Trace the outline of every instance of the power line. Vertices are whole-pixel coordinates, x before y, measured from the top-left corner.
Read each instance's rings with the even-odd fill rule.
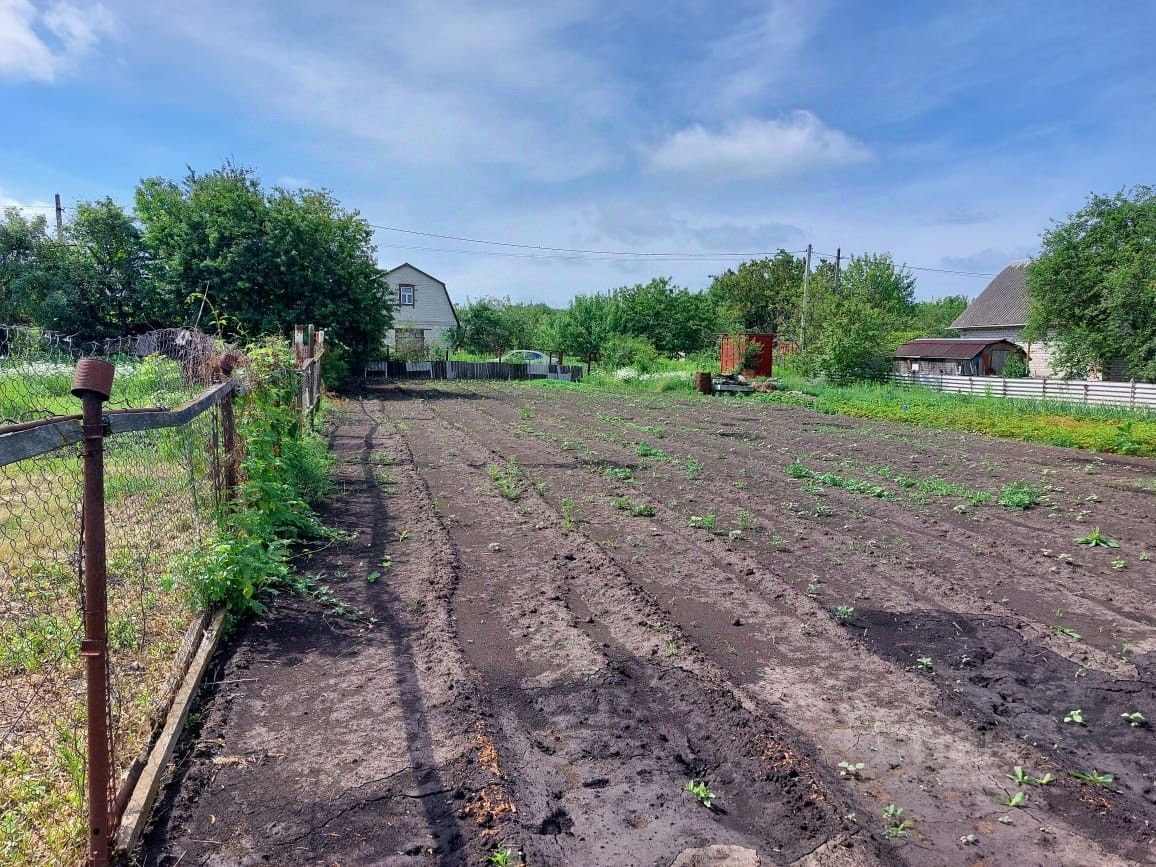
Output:
[[[391,244],[383,242],[377,245],[384,248],[465,255],[484,255],[511,258],[564,261],[615,261],[724,262],[773,257],[776,253],[764,252],[716,252],[710,253],[609,250],[557,247],[546,245],[503,241],[429,232],[379,224],[367,223],[370,227],[384,231],[482,245],[533,251],[525,254],[488,250],[476,250],[414,245]],[[903,267],[917,271],[983,278],[994,278],[996,273],[913,265],[902,262]],[[54,205],[8,205],[0,209],[14,208],[20,210],[54,212]],[[842,258],[842,255],[814,251],[814,255],[829,259]],[[787,251],[792,255],[805,255],[807,250]],[[117,202],[120,207],[130,210],[134,207]],[[66,206],[60,210],[75,210]],[[845,254],[848,259],[857,254]]]
[[[901,266],[912,270],[961,275],[966,276],[993,278],[998,275],[994,273],[969,271],[965,270],[937,268],[934,267],[911,265],[905,262]],[[826,259],[834,259],[839,254],[820,253],[816,254]],[[850,254],[844,254],[848,258],[852,258],[858,254]]]
[[[709,253],[629,253],[623,252],[612,254],[523,253],[491,250],[476,250],[383,243],[377,245],[382,248],[458,254],[493,256],[508,258],[573,261],[664,262],[709,262],[714,261],[739,262],[752,258],[759,258],[769,254]],[[795,255],[806,251],[790,251]]]
[[[507,247],[551,253],[564,253],[590,255],[644,257],[657,257],[676,256],[684,258],[738,258],[742,259],[757,258],[772,255],[764,252],[756,253],[744,252],[694,253],[675,253],[631,251],[597,250],[559,247],[471,238],[467,237],[426,232],[369,223],[371,227],[383,230],[426,237],[485,245]],[[797,254],[805,251],[792,251]]]

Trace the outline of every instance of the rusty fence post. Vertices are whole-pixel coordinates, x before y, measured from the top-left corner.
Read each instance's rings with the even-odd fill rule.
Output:
[[[84,634],[80,652],[85,664],[87,717],[87,791],[89,814],[87,849],[90,867],[108,867],[110,855],[112,820],[110,813],[110,755],[107,640],[107,586],[103,441],[105,432],[103,403],[110,397],[115,367],[102,359],[87,357],[78,361],[72,384],[72,393],[81,399],[83,408],[82,423],[83,504],[82,511],[84,596],[83,600]]]

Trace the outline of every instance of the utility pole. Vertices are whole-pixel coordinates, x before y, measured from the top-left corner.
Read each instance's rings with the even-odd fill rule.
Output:
[[[841,264],[841,248],[837,248],[835,267],[835,290],[838,291],[840,278]]]
[[[800,353],[804,350],[805,344],[805,327],[808,297],[808,292],[811,268],[812,246],[809,242],[806,252],[806,262],[804,275],[802,305],[800,318],[799,349]]]
[[[63,211],[60,194],[56,192],[55,197],[55,207],[56,227],[57,237],[58,241],[63,239]]]

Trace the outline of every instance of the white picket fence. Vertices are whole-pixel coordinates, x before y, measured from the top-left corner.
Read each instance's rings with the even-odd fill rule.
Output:
[[[1156,409],[1156,384],[1039,378],[1021,378],[1013,379],[951,375],[892,373],[891,380],[897,384],[922,386],[945,392],[986,396],[1056,401]]]

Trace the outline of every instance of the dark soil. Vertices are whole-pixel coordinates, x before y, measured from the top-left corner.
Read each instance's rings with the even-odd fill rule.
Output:
[[[721,844],[756,850],[763,864],[826,865],[828,843],[852,863],[1059,865],[1156,863],[1155,741],[1151,722],[1134,728],[1120,714],[1138,712],[1156,721],[1154,586],[1156,575],[1156,463],[838,417],[750,401],[469,382],[374,390],[338,411],[331,444],[339,462],[338,489],[323,512],[327,523],[357,535],[301,558],[299,568],[332,589],[333,598],[279,598],[266,617],[245,623],[219,655],[139,861],[147,865],[336,864],[485,864],[492,853],[510,850],[510,863],[539,865],[668,865],[685,849]],[[1036,484],[1042,499],[1034,508],[1014,512],[996,501],[1011,481]],[[1014,766],[1053,783],[1023,786],[1027,803],[1010,807]],[[1074,542],[1097,525],[1121,547],[1091,550]],[[904,834],[885,837],[887,806],[903,806]],[[718,796],[708,810],[684,789],[699,780]],[[793,463],[850,485],[792,477]],[[1109,788],[1073,778],[1072,771],[1112,774]],[[1062,722],[1079,708],[1086,725]],[[840,762],[864,766],[841,778]]]
[[[1156,822],[1156,792],[1153,774],[1154,739],[1150,721],[1133,727],[1123,715],[1156,706],[1156,658],[1151,654],[1135,661],[1142,678],[1131,680],[1112,678],[1099,671],[1086,669],[1048,650],[1027,644],[1016,631],[998,620],[927,611],[908,612],[858,611],[845,625],[877,653],[899,665],[913,669],[932,679],[941,691],[943,712],[963,717],[976,731],[1024,741],[1041,753],[1041,764],[1024,770],[1037,778],[1051,771],[1056,781],[1045,786],[1022,786],[1030,806],[1042,799],[1048,808],[1096,836],[1110,841],[1129,856],[1144,861]],[[1101,784],[1072,778],[1071,771],[1112,775]],[[1084,724],[1063,721],[1073,709],[1081,711]],[[1018,789],[1010,778],[1006,785],[1009,795]]]

